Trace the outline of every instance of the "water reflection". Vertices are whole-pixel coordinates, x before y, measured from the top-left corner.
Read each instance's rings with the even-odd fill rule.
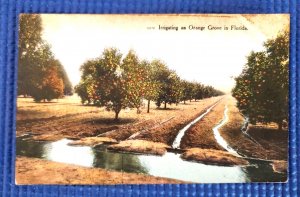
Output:
[[[247,174],[248,178],[248,182],[283,182],[287,181],[287,173],[275,173],[272,168],[271,163],[266,161],[261,161],[255,160],[257,161],[253,161],[249,160],[252,165],[242,168],[243,172]]]
[[[41,142],[35,141],[32,143],[29,142],[29,141],[22,138],[17,138],[16,141],[16,155],[23,156],[41,158],[43,158],[44,152],[44,151],[46,144],[45,142]]]
[[[97,167],[101,168],[127,172],[143,173],[148,174],[148,172],[146,168],[141,164],[139,158],[138,160],[138,155],[122,153],[116,153],[110,152],[103,148],[96,148],[93,150],[94,156],[93,167]]]
[[[28,139],[17,138],[17,145],[16,154],[19,156],[41,158],[53,161],[89,167],[97,167],[110,170],[140,173],[192,182],[205,183],[239,183],[246,182],[285,181],[286,177],[286,174],[282,174],[274,173],[271,166],[268,162],[250,161],[252,165],[245,167],[228,167],[211,165],[207,165],[199,163],[185,161],[181,159],[179,154],[167,153],[163,156],[152,156],[124,153],[119,153],[107,151],[105,147],[101,147],[93,148],[85,146],[71,146],[67,145],[71,140],[64,139],[56,142],[47,142],[35,141]]]

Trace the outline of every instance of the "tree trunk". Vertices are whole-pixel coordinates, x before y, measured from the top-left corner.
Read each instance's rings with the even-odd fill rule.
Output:
[[[137,108],[137,114],[140,114],[141,112],[140,108],[138,106]]]
[[[115,119],[113,120],[118,121],[118,116],[120,111],[115,111]]]
[[[150,100],[148,100],[147,111],[148,114],[150,111]]]
[[[184,99],[184,104],[186,104],[186,101]]]
[[[166,109],[167,104],[165,100],[164,105],[164,109]]]
[[[278,130],[282,130],[283,126],[283,121],[280,121],[276,124],[278,124]]]

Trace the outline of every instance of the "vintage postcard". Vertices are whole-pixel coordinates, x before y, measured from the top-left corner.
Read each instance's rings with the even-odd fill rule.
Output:
[[[289,14],[215,14],[91,15],[59,14],[20,14],[19,20],[18,65],[18,86],[16,136],[16,184],[146,184],[175,183],[236,183],[259,182],[287,182],[288,157],[289,93]]]

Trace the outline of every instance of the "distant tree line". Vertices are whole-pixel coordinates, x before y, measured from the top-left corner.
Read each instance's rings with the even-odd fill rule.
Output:
[[[106,107],[107,110],[111,110],[115,112],[115,119],[117,120],[120,111],[127,107],[137,108],[137,113],[141,113],[141,107],[145,98],[148,102],[147,107],[147,112],[149,112],[151,101],[154,101],[159,108],[162,104],[166,110],[168,104],[177,104],[182,101],[183,102],[202,99],[223,94],[221,91],[217,90],[210,86],[206,86],[200,83],[183,80],[177,75],[175,71],[169,69],[164,62],[158,60],[154,60],[150,62],[145,60],[141,60],[133,50],[130,50],[124,58],[117,48],[108,48],[103,51],[101,56],[97,58],[89,60],[82,65],[80,69],[82,74],[80,83],[75,87],[75,91],[81,98],[83,104],[86,104]]]
[[[271,39],[264,43],[264,50],[257,52],[251,52],[247,58],[247,62],[241,74],[235,78],[236,84],[232,92],[233,96],[237,99],[237,106],[244,115],[248,117],[251,123],[256,124],[257,122],[266,123],[274,122],[278,124],[278,128],[282,129],[284,122],[288,123],[288,91],[289,87],[288,83],[289,75],[289,31],[285,30],[279,34],[276,38]]]
[[[19,22],[20,26],[19,32],[18,55],[19,64],[18,69],[18,95],[30,96],[34,98],[34,100],[38,102],[43,100],[45,101],[49,101],[56,98],[60,98],[66,95],[72,95],[73,91],[73,88],[64,68],[62,64],[56,59],[55,59],[50,46],[46,41],[42,39],[42,21],[40,15],[32,14],[21,14]]]

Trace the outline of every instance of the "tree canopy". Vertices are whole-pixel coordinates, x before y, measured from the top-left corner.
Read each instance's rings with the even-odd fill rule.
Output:
[[[237,106],[243,114],[249,118],[250,122],[255,124],[257,122],[267,123],[274,122],[278,124],[278,129],[282,128],[283,121],[288,121],[288,87],[289,53],[289,35],[287,30],[282,32],[275,38],[271,39],[264,43],[264,50],[259,52],[251,52],[247,58],[247,62],[241,74],[235,78],[236,84],[232,92],[233,96],[237,99]]]
[[[46,41],[42,39],[42,21],[40,15],[34,14],[22,14],[20,17],[19,41],[18,46],[18,57],[19,61],[18,72],[18,95],[31,96],[37,101],[44,100],[48,100],[61,97],[65,94],[66,95],[72,94],[72,86],[62,64],[57,60],[55,59],[50,46]],[[48,83],[51,77],[51,86],[44,84]],[[63,87],[63,92],[59,91],[61,87]],[[52,84],[53,80],[57,82]],[[58,82],[62,80],[62,84]],[[51,93],[56,92],[55,95]]]
[[[158,107],[160,107],[162,103],[166,109],[167,104],[179,103],[181,101],[195,98],[192,92],[195,83],[187,82],[188,86],[182,85],[184,84],[176,72],[169,69],[166,64],[159,60],[154,60],[150,62],[144,60],[140,60],[136,53],[131,49],[124,57],[117,48],[106,48],[100,57],[86,61],[80,68],[82,74],[80,83],[75,87],[75,91],[81,98],[82,103],[92,104],[97,106],[106,107],[107,110],[111,110],[115,112],[115,120],[117,120],[119,112],[126,107],[136,108],[138,113],[140,114],[144,99],[148,100],[147,112],[149,112],[150,100],[155,101]],[[197,99],[202,99],[207,97],[220,95],[223,93],[211,87],[199,84],[197,91],[201,93],[201,98],[198,95]],[[211,90],[205,94],[205,88]]]

